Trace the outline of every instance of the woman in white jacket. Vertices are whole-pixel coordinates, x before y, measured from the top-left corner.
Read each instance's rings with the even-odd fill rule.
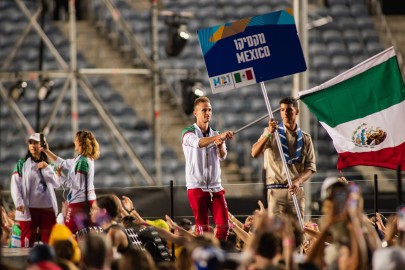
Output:
[[[37,229],[38,227],[42,242],[47,243],[49,238],[50,233],[53,226],[56,222],[56,216],[58,212],[58,207],[54,189],[59,187],[53,166],[49,164],[45,154],[40,151],[40,137],[39,133],[33,133],[28,140],[28,152],[25,158],[19,160],[13,170],[11,180],[11,193],[16,210],[16,220],[19,224],[21,229],[21,247],[32,247],[35,240]]]
[[[100,154],[99,149],[99,145],[93,133],[89,131],[78,131],[74,137],[75,150],[78,154],[78,156],[72,159],[63,159],[55,155],[48,147],[42,148],[42,151],[47,155],[50,160],[56,164],[59,170],[63,168],[69,171],[66,176],[62,175],[58,176],[59,182],[70,189],[67,197],[68,207],[64,222],[67,227],[74,233],[88,225],[87,223],[86,217],[88,217],[90,207],[96,198],[94,183],[94,160],[98,159]]]

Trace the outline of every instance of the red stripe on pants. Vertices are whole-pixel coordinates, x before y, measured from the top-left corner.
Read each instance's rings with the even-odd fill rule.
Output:
[[[200,189],[188,189],[188,197],[191,209],[192,209],[195,221],[196,234],[201,234],[204,232],[209,232],[209,216],[208,210],[210,210],[212,214],[214,222],[216,226],[215,236],[219,239],[227,239],[229,231],[228,216],[228,211],[227,204],[225,198],[225,192],[224,190],[217,192],[205,192]]]

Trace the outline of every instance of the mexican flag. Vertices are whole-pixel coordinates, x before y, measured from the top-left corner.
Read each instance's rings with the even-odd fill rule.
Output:
[[[299,93],[300,98],[317,117],[332,139],[339,156],[337,168],[341,169],[352,166],[361,165],[375,166],[396,169],[399,164],[402,170],[405,170],[405,86],[398,65],[395,51],[392,47],[359,64],[351,69],[316,87]]]
[[[248,69],[241,72],[235,72],[234,75],[235,82],[238,83],[245,81],[254,79],[252,70]]]

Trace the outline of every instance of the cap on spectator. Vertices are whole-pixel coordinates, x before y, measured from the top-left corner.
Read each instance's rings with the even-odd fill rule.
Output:
[[[347,184],[348,182],[345,177],[327,177],[323,182],[321,189],[321,199],[324,200],[328,197],[328,189],[332,186],[337,183]]]
[[[74,235],[73,234],[67,226],[63,224],[55,224],[52,229],[49,239],[49,245],[53,246],[56,241],[63,240],[67,240],[71,241],[74,251],[73,258],[72,256],[71,260],[76,263],[80,261],[81,253]]]
[[[382,248],[378,249],[374,252],[372,261],[373,269],[378,270],[398,270],[403,269],[403,268],[405,264],[405,251],[403,248],[399,247],[389,247],[385,248]]]
[[[40,142],[40,134],[38,133],[34,133],[30,135],[27,141],[33,140],[39,142]]]
[[[156,220],[152,220],[154,221],[148,220],[146,220],[146,224],[147,223],[150,225],[161,228],[167,231],[170,231],[170,228],[168,224],[162,219],[158,219]]]
[[[45,261],[54,261],[55,259],[55,255],[54,250],[48,245],[45,244],[41,245],[37,245],[33,247],[29,253],[27,260],[28,259],[29,264],[34,264]]]

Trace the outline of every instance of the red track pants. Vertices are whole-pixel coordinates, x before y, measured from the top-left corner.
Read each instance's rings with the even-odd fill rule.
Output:
[[[225,198],[225,192],[224,190],[217,192],[205,192],[200,189],[188,189],[188,198],[195,220],[195,226],[196,234],[201,234],[204,232],[209,232],[209,215],[208,210],[210,210],[212,214],[214,222],[216,226],[215,236],[219,239],[227,239],[229,232],[228,211],[227,204]]]

